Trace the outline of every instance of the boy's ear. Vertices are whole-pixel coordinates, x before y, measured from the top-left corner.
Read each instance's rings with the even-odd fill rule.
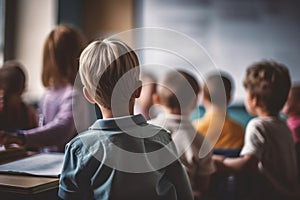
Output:
[[[138,83],[138,88],[135,90],[134,95],[135,98],[139,98],[142,90],[142,83],[140,80]]]
[[[88,91],[86,87],[83,87],[83,93],[85,97],[90,103],[94,104],[95,102],[94,98],[92,98]]]
[[[156,93],[155,92],[152,96],[153,103],[156,104],[162,105],[161,99],[160,98],[158,94]]]
[[[252,96],[251,99],[251,104],[254,106],[259,106],[259,100],[257,96]]]
[[[226,101],[227,105],[229,105],[231,101],[231,97],[232,97],[230,93],[226,98],[227,103]]]

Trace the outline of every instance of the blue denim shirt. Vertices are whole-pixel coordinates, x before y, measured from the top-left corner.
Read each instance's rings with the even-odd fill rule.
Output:
[[[172,141],[169,133],[159,127],[148,124],[142,115],[136,115],[117,118],[105,119],[98,120],[91,126],[89,130],[81,134],[75,138],[66,146],[64,166],[61,174],[58,194],[63,199],[89,199],[114,200],[119,199],[126,200],[128,199],[133,200],[137,199],[150,200],[188,200],[193,199],[190,185],[186,173],[178,159],[176,149]]]

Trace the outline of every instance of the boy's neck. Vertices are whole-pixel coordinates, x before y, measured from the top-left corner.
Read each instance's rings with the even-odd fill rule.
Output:
[[[167,107],[163,106],[164,112],[167,114],[177,115],[188,116],[189,114],[190,113],[182,112],[180,111],[182,110],[175,109],[171,109]]]
[[[256,115],[261,118],[276,117],[278,117],[279,113],[277,112],[273,113],[267,112],[261,109],[256,109]]]
[[[215,111],[222,110],[220,111],[227,110],[228,105],[227,102],[223,102],[225,103],[219,106],[211,102],[211,101],[204,98],[202,99],[202,103],[205,109],[211,111]]]
[[[134,111],[134,104],[130,104],[128,108],[121,107],[121,106],[115,109],[114,108],[114,112],[112,109],[106,108],[98,104],[99,109],[100,108],[102,115],[103,119],[112,118],[122,117],[125,116],[133,115]]]
[[[227,112],[227,106],[226,106],[223,108],[220,107],[213,104],[206,104],[206,106],[204,106],[207,113],[222,113],[226,114]]]

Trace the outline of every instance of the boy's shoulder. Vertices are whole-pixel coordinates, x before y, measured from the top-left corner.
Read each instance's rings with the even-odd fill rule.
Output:
[[[138,132],[142,132],[141,136],[145,139],[146,142],[151,143],[156,143],[165,146],[169,144],[172,142],[171,133],[167,130],[162,127],[158,124],[148,123],[150,122],[145,121],[144,124],[138,127],[137,128]]]
[[[67,148],[71,149],[73,151],[77,152],[81,151],[80,152],[84,151],[84,149],[89,150],[89,149],[94,147],[95,146],[99,146],[99,142],[104,139],[104,135],[99,134],[99,131],[95,130],[89,130],[82,132],[79,134],[68,143],[66,147]]]
[[[83,148],[95,146],[104,145],[109,143],[112,137],[116,138],[120,136],[120,138],[124,136],[124,134],[126,134],[130,135],[130,133],[126,133],[126,131],[111,129],[102,130],[98,129],[91,129],[90,127],[90,129],[83,132],[79,134],[68,143],[69,146],[72,146],[78,148]],[[144,139],[147,141],[154,143],[158,143],[162,145],[167,145],[172,141],[170,133],[166,130],[158,126],[151,124],[146,123],[141,126],[137,126],[136,130],[133,132],[138,133],[139,130],[141,133],[140,137],[135,135],[131,135],[134,137]]]
[[[76,155],[77,158],[81,160],[81,163],[87,163],[89,159],[93,159],[95,157],[102,162],[106,162],[105,159],[109,162],[115,162],[116,155],[122,155],[122,157],[126,156],[128,151],[129,155],[133,152],[142,152],[146,154],[150,153],[153,157],[153,152],[158,151],[165,153],[167,153],[169,159],[176,158],[177,152],[174,144],[169,133],[165,130],[160,127],[149,124],[143,126],[138,130],[143,130],[151,134],[147,137],[144,136],[140,137],[134,137],[122,131],[108,130],[103,131],[99,130],[92,130],[90,129],[86,131],[81,133],[69,142],[66,147],[66,151],[68,155]],[[159,157],[163,155],[157,155]]]
[[[279,118],[275,117],[256,117],[252,119],[251,119],[247,125],[246,128],[246,133],[248,132],[255,133],[259,133],[265,135],[275,135],[271,133],[277,133],[280,135],[288,135],[290,132],[290,130],[287,125],[285,121]]]
[[[267,118],[261,117],[257,117],[253,118],[249,121],[247,126],[270,126],[278,124],[285,123],[281,120],[276,118],[266,117]]]
[[[261,128],[265,126],[264,123],[265,125],[265,120],[259,117],[254,117],[256,118],[252,118],[248,123],[246,127],[246,132],[253,129],[258,129],[262,131],[265,129],[263,128]]]
[[[155,124],[149,124],[148,123],[147,128],[151,129],[151,132],[156,133],[151,135],[153,136],[147,138],[148,140],[161,143],[165,145],[169,144],[172,141],[170,132],[163,128],[159,126],[153,125]]]

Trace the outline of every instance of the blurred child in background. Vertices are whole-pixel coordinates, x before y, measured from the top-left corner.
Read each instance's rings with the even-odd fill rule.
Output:
[[[287,119],[287,123],[292,133],[293,139],[295,144],[297,157],[298,171],[298,176],[300,181],[300,172],[299,174],[300,168],[300,84],[296,84],[294,85],[293,85],[290,91],[288,99],[282,111],[288,117]]]
[[[148,120],[151,118],[155,117],[156,114],[154,110],[151,109],[153,105],[153,101],[152,97],[154,93],[155,95],[156,89],[156,79],[153,74],[147,73],[143,73],[141,77],[142,84],[142,89],[141,94],[139,98],[137,98],[135,106],[135,113],[137,114],[141,114]]]
[[[191,113],[195,108],[197,104],[198,94],[200,90],[198,82],[193,76],[186,72],[182,71],[175,71],[173,72],[169,72],[157,86],[157,92],[154,96],[154,102],[162,106],[165,114],[161,114],[156,118],[152,119],[150,123],[160,126],[170,131],[171,135],[179,154],[181,162],[182,162],[189,176],[189,177],[193,191],[194,199],[200,199],[208,191],[210,183],[210,176],[215,170],[212,159],[211,146],[204,142],[204,137],[196,132],[191,123],[189,117]],[[204,154],[200,153],[201,147]]]
[[[78,60],[79,56],[85,45],[85,41],[83,36],[78,30],[71,26],[67,25],[59,25],[52,30],[48,35],[44,43],[43,56],[42,81],[43,84],[47,89],[39,104],[39,127],[30,130],[18,131],[18,134],[7,134],[2,132],[0,135],[0,144],[6,145],[10,143],[16,143],[20,145],[25,145],[30,148],[36,149],[40,151],[56,151],[63,152],[65,148],[65,144],[73,138],[77,133],[76,126],[73,114],[73,108],[76,108],[76,112],[81,114],[80,122],[86,122],[88,128],[88,110],[85,103],[80,98],[80,91],[73,85],[77,74],[79,65]]]
[[[2,106],[0,113],[0,130],[13,131],[21,129],[29,129],[33,128],[37,126],[37,120],[36,113],[33,107],[28,105],[23,102],[22,95],[25,90],[26,86],[26,76],[24,70],[25,70],[21,63],[14,61],[6,61],[0,69],[0,83],[2,102]]]
[[[246,94],[245,105],[248,112],[253,115],[258,116],[250,121],[246,128],[245,143],[238,158],[226,158],[219,156],[214,156],[217,166],[221,169],[223,166],[229,173],[242,172],[247,172],[249,176],[246,182],[252,182],[252,186],[248,190],[248,198],[253,199],[268,199],[272,200],[279,199],[299,199],[296,194],[299,190],[297,180],[297,170],[296,155],[292,135],[285,122],[279,118],[279,112],[286,102],[289,92],[291,83],[288,69],[283,65],[275,62],[263,61],[252,65],[247,69],[246,76],[244,80],[244,86],[246,90]]]
[[[244,130],[242,126],[238,123],[232,120],[226,113],[227,107],[231,100],[233,87],[233,82],[231,78],[228,74],[216,72],[206,77],[203,87],[201,98],[201,102],[205,108],[205,115],[200,119],[193,122],[194,125],[197,131],[202,134],[210,140],[215,149],[234,149],[243,147],[244,134]],[[219,95],[223,95],[225,96],[221,99]],[[215,126],[217,122],[218,126]]]

